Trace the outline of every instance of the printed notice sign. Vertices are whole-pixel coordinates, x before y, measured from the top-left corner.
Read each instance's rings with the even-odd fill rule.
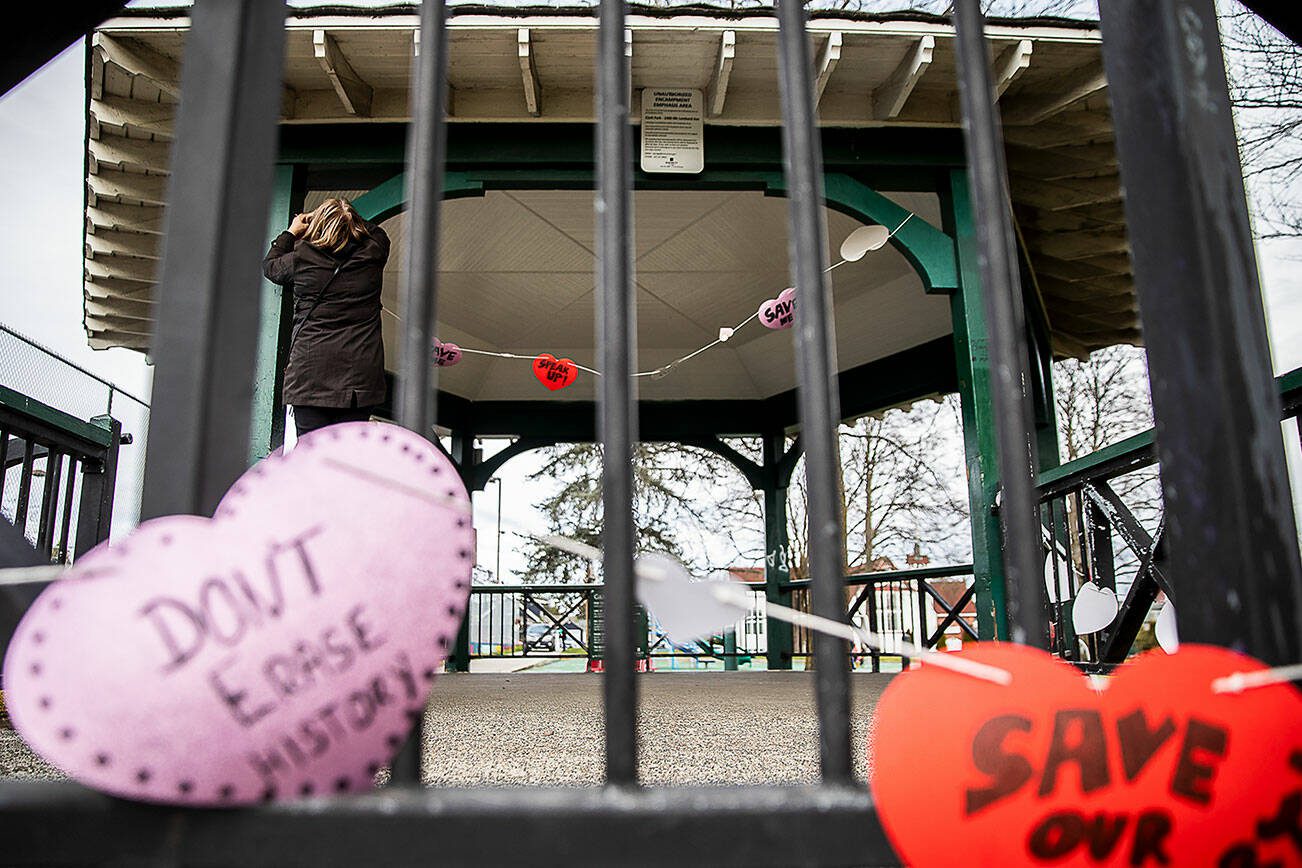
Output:
[[[640,166],[644,172],[671,173],[701,173],[704,163],[703,122],[703,96],[701,90],[675,90],[646,88],[642,94],[641,150]]]

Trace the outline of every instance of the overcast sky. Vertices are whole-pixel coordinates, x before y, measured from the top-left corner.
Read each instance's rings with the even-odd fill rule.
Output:
[[[28,335],[147,400],[151,371],[140,354],[126,350],[93,351],[88,348],[82,325],[82,250],[84,131],[84,53],[80,42],[0,100],[0,188],[9,190],[10,203],[0,211],[0,247],[8,279],[0,290],[0,322]],[[1302,240],[1273,241],[1260,246],[1261,268],[1277,373],[1302,365]],[[533,461],[508,464],[505,498],[510,502],[535,494],[538,486],[526,486],[521,479]],[[138,472],[143,435],[136,445],[123,450],[123,472],[130,490],[132,475]],[[0,352],[0,382],[12,384],[20,373],[13,366],[21,364],[12,353]],[[481,544],[481,563],[493,567],[493,547]],[[505,554],[503,567],[518,566]],[[1295,453],[1298,445],[1294,434],[1289,449]]]

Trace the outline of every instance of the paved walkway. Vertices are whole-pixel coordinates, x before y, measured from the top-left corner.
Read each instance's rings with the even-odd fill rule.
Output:
[[[812,672],[655,673],[638,676],[640,700],[641,779],[655,785],[812,782],[817,779],[818,761]],[[425,781],[437,785],[587,785],[601,782],[604,765],[600,675],[529,673],[508,674],[446,674],[436,680],[425,724]],[[858,775],[863,778],[873,707],[892,675],[855,673],[851,677],[853,689],[853,751]],[[0,777],[57,777],[61,775],[30,752],[13,731],[0,729]]]

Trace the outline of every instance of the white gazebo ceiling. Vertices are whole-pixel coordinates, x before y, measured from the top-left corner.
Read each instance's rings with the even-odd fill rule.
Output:
[[[1140,340],[1113,137],[1096,24],[1048,19],[1002,19],[986,27],[1004,128],[1013,207],[1033,273],[1031,291],[1047,315],[1056,352],[1080,356],[1099,346]],[[91,346],[148,349],[155,308],[154,286],[188,7],[128,9],[95,32],[89,52],[84,324]],[[476,344],[551,344],[577,358],[587,346],[592,231],[589,195],[567,193],[492,194],[481,200],[448,203],[448,329],[463,328]],[[648,365],[714,330],[743,300],[739,284],[754,278],[759,297],[784,280],[781,204],[750,194],[638,193],[643,360]],[[454,124],[592,122],[596,19],[589,8],[454,6],[449,19],[450,121]],[[823,11],[811,20],[820,125],[828,127],[956,128],[959,122],[953,27],[944,16]],[[380,7],[292,9],[287,22],[282,124],[365,124],[407,121],[411,60],[416,46],[417,7],[409,2]],[[706,124],[773,127],[781,124],[776,69],[777,25],[771,11],[692,7],[669,10],[633,6],[626,28],[632,57],[632,119],[640,118],[641,90],[648,87],[700,88],[706,95]],[[846,281],[898,256],[888,252],[836,277],[839,305],[860,297],[875,299],[862,335],[842,334],[842,362],[864,357],[931,321],[888,291],[890,279]],[[737,344],[703,362],[702,391],[771,394],[776,388],[768,363],[786,337],[742,335]],[[496,362],[447,372],[446,383],[467,394],[510,392],[505,366]],[[514,243],[491,246],[453,242],[494,234],[504,219],[522,228]],[[647,395],[671,387],[672,379],[644,385]],[[830,216],[834,242],[848,221]],[[728,212],[753,210],[747,221]]]
[[[445,202],[439,257],[439,337],[464,347],[532,356],[545,352],[595,368],[594,227],[591,190],[490,191],[483,197]],[[786,200],[748,191],[638,191],[634,196],[639,370],[652,370],[715,340],[721,327],[735,327],[788,285]],[[948,296],[927,296],[911,265],[890,245],[832,271],[839,366],[843,371],[951,333]],[[768,330],[753,320],[726,343],[712,348],[659,379],[641,378],[640,389],[644,399],[764,398],[794,388],[793,332]],[[552,394],[534,379],[529,361],[466,354],[459,365],[439,369],[440,388],[473,400],[593,399],[595,377],[582,371],[574,385]],[[383,224],[393,242],[384,293],[386,360],[392,370],[400,363],[399,295],[406,249],[406,216],[400,213]],[[929,222],[939,219],[935,195],[895,194],[891,198]],[[831,262],[842,239],[861,224],[840,212],[827,210]],[[328,196],[351,191],[313,193],[308,206]]]

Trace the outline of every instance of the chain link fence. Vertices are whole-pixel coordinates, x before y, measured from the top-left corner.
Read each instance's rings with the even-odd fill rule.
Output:
[[[123,441],[120,449],[114,499],[112,529],[115,538],[129,531],[138,524],[150,406],[147,401],[65,358],[55,351],[0,323],[0,384],[38,402],[83,420],[106,415],[121,421]],[[11,521],[15,518],[19,485],[15,484],[20,467],[5,468],[6,484],[0,510]],[[40,511],[34,503],[29,512],[29,524]],[[46,469],[41,462],[35,472],[44,473]],[[28,536],[34,538],[35,528],[28,528]],[[74,496],[80,497],[79,483]]]

